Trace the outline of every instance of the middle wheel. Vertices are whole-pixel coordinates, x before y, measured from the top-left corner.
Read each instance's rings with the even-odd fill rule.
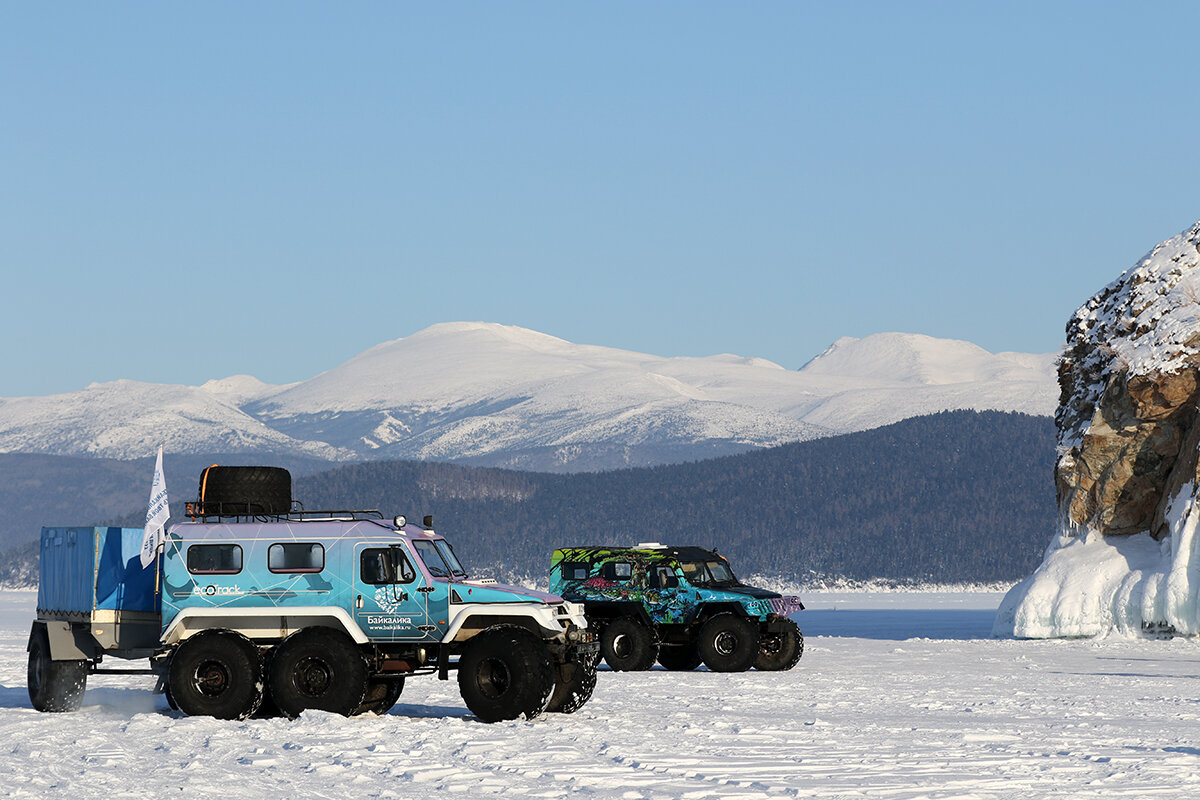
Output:
[[[360,651],[347,635],[331,628],[311,627],[292,634],[279,645],[271,661],[269,672],[270,694],[281,712],[294,718],[307,709],[323,710],[349,716],[359,708],[367,691],[368,666]]]
[[[601,652],[605,661],[615,671],[640,671],[647,670],[654,664],[658,654],[658,646],[650,629],[639,621],[631,617],[620,617],[608,623],[601,633]]]
[[[658,653],[658,661],[665,669],[673,671],[687,671],[694,670],[702,661],[695,643],[686,644],[660,645]]]

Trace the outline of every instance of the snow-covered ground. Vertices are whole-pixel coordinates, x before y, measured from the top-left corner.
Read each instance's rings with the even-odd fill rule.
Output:
[[[345,719],[322,713],[240,723],[181,717],[150,692],[153,679],[143,676],[92,678],[80,713],[52,715],[32,711],[25,688],[26,643],[36,592],[0,591],[0,795],[12,797],[215,797],[418,798],[437,792],[447,797],[716,798],[808,797],[967,798],[1193,797],[1200,789],[1200,642],[1128,639],[1026,641],[989,639],[1000,593],[839,592],[805,595],[809,609],[795,616],[806,634],[807,650],[797,669],[784,673],[602,673],[593,702],[574,715],[547,715],[532,722],[489,725],[474,721],[459,699],[455,683],[425,678],[410,680],[400,704],[386,716]]]

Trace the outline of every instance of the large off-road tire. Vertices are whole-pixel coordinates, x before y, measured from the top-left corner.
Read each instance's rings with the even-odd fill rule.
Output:
[[[633,617],[620,617],[606,624],[601,634],[601,652],[605,661],[611,669],[618,671],[640,671],[647,670],[654,664],[658,654],[658,647],[651,629]]]
[[[173,701],[183,713],[192,716],[210,716],[222,719],[246,719],[257,711],[263,699],[263,671],[262,660],[256,647],[250,640],[238,633],[226,630],[210,630],[201,632],[183,641],[171,657],[168,669],[168,683]]]
[[[201,515],[236,516],[249,516],[286,514],[291,508],[291,476],[287,470],[279,467],[244,466],[214,466],[204,469],[200,476],[199,495]]]
[[[760,638],[759,651],[754,663],[755,669],[767,671],[789,670],[797,664],[803,653],[803,637],[796,623],[789,619],[783,620],[784,630],[778,633],[763,633]]]
[[[697,648],[703,662],[710,670],[717,672],[735,672],[748,670],[754,663],[759,651],[759,635],[757,625],[749,620],[730,612],[724,612],[715,615],[703,624],[699,633]]]
[[[39,623],[32,628],[29,646],[27,684],[31,703],[36,710],[43,712],[72,712],[80,708],[85,690],[88,667],[88,662],[82,660],[54,661],[51,657],[48,634],[44,625]]]
[[[592,697],[597,681],[596,663],[591,657],[580,660],[572,660],[557,665],[557,678],[554,690],[546,708],[546,712],[573,713],[583,707]]]
[[[305,710],[314,709],[350,716],[358,709],[367,693],[369,673],[368,666],[361,651],[345,633],[331,628],[309,627],[292,634],[277,647],[269,668],[269,683],[270,693],[281,713],[293,718]]]
[[[675,671],[688,671],[693,670],[703,662],[694,642],[680,645],[660,645],[658,653],[658,663],[668,670]]]
[[[536,635],[519,626],[503,624],[487,628],[468,641],[458,662],[458,679],[461,695],[469,710],[482,721],[492,722],[521,718],[532,719],[544,711],[556,686],[552,661],[545,645]]]
[[[370,680],[364,698],[353,714],[374,713],[378,715],[384,715],[395,705],[402,693],[405,679],[401,677],[394,678],[375,678]]]

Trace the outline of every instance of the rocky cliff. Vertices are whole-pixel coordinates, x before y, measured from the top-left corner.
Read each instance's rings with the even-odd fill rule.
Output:
[[[1200,441],[1200,224],[1162,243],[1078,309],[1067,324],[1067,347],[1059,361],[1058,452],[1055,475],[1061,525],[1038,572],[1011,591],[998,613],[996,633],[1023,636],[1097,635],[1111,629],[1198,632],[1197,589],[1200,585],[1200,559],[1191,553],[1197,520],[1196,487],[1200,484],[1197,457]]]

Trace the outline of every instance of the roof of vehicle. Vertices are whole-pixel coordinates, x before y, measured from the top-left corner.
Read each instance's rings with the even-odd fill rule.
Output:
[[[389,536],[414,540],[443,538],[415,524],[408,524],[398,531],[389,520],[376,519],[358,520],[324,518],[301,520],[283,520],[272,522],[217,523],[183,522],[169,526],[169,534],[188,541],[269,539],[280,541],[307,541],[337,539],[377,539]]]
[[[605,545],[570,548],[563,548],[559,551],[576,555],[592,552],[596,555],[610,556],[625,553],[633,553],[658,560],[703,561],[724,557],[710,550],[694,546],[667,546],[663,545],[626,547]]]

